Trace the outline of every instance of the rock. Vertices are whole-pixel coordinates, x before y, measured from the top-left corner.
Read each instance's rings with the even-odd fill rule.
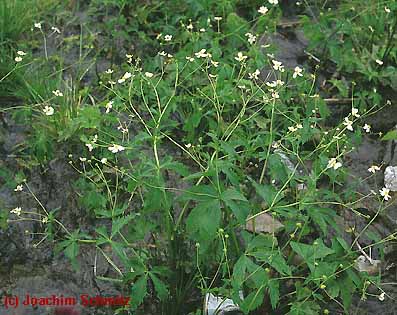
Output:
[[[266,213],[263,213],[252,219],[247,221],[246,226],[246,230],[252,232],[261,233],[259,232],[268,233],[276,233],[284,227],[282,223],[275,219],[270,215]]]
[[[210,293],[207,293],[205,297],[204,308],[204,315],[238,315],[243,314],[240,310],[239,306],[234,303],[233,300],[222,297],[216,296]],[[240,298],[243,299],[243,296],[241,291],[240,294]]]
[[[366,272],[370,275],[374,275],[378,274],[381,268],[382,263],[380,260],[376,260],[372,259],[372,261],[368,261],[364,255],[361,255],[356,259],[355,264],[355,268],[360,272]]]
[[[397,166],[388,166],[385,170],[384,175],[384,179],[385,187],[390,190],[393,191],[397,191]]]

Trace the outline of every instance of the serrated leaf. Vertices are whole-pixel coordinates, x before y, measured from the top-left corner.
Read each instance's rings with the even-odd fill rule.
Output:
[[[142,303],[144,299],[147,294],[147,277],[145,276],[141,276],[133,285],[131,289],[131,300],[130,304],[133,309],[135,309]]]
[[[168,289],[165,283],[160,280],[155,274],[151,273],[150,274],[150,278],[152,279],[156,293],[160,300],[163,300],[167,298],[169,294]]]
[[[276,309],[280,296],[279,293],[279,281],[275,280],[270,280],[268,285],[269,287],[269,292],[271,304],[273,309]]]
[[[111,238],[112,238],[119,232],[121,228],[127,224],[133,219],[133,215],[129,215],[113,219],[112,224],[112,229]]]
[[[220,205],[218,200],[210,200],[212,201],[203,202],[199,203],[191,212],[188,217],[186,223],[186,227],[188,232],[194,240],[201,241],[207,241],[211,240],[215,237],[216,233],[220,226],[221,212]]]

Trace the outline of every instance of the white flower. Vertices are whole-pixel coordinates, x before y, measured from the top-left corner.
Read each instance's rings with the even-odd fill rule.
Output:
[[[122,83],[126,81],[127,79],[131,78],[132,74],[130,72],[126,72],[118,81],[118,83]]]
[[[27,54],[23,51],[19,50],[18,52],[17,50],[17,54],[20,56],[24,56]]]
[[[277,5],[278,4],[278,0],[268,0],[269,3],[275,5]]]
[[[359,117],[361,116],[358,114],[359,110],[358,109],[353,107],[352,110],[352,114],[353,116],[358,118]]]
[[[87,161],[87,158],[81,157],[79,157],[79,159],[82,163],[83,162]]]
[[[206,53],[206,49],[201,49],[199,52],[195,53],[195,56],[198,58],[205,58],[210,56],[210,54]]]
[[[205,32],[206,31],[205,28],[200,28],[199,32],[200,31],[201,32]]]
[[[248,74],[250,79],[252,80],[253,79],[258,80],[258,76],[260,75],[260,70],[258,69],[256,70],[254,71],[256,72],[250,73]]]
[[[303,76],[302,71],[303,73],[303,69],[297,66],[294,68],[293,78],[297,78],[295,77],[300,76],[302,77]]]
[[[44,114],[48,116],[50,116],[54,114],[54,108],[51,106],[46,105],[43,110]]]
[[[218,62],[211,60],[211,63],[215,68],[218,67],[219,63],[220,62]]]
[[[296,127],[292,126],[288,127],[288,129],[290,132],[294,132],[298,130]]]
[[[278,79],[278,80],[270,82],[266,82],[266,85],[269,87],[273,88],[279,86],[277,85],[282,86],[284,85],[284,81]]]
[[[363,128],[368,134],[371,130],[371,126],[367,124],[366,123],[363,127]]]
[[[187,30],[189,30],[189,31],[193,30],[193,25],[191,22],[190,24],[186,26]]]
[[[173,36],[171,35],[165,35],[164,38],[165,41],[171,41]]]
[[[275,99],[279,99],[279,93],[277,91],[273,91],[272,93],[272,97]]]
[[[372,165],[369,169],[368,167],[368,172],[375,173],[375,172],[380,170],[380,167],[376,165]]]
[[[277,71],[277,70],[281,72],[284,72],[284,68],[282,64],[283,63],[276,60],[272,60],[273,65],[273,69]]]
[[[99,161],[103,164],[106,164],[107,162],[107,158],[103,158]]]
[[[23,60],[22,57],[18,56],[17,57],[16,56],[14,60],[17,62],[21,62]]]
[[[222,19],[222,17],[214,17],[214,20],[217,21],[221,21]]]
[[[191,143],[189,143],[185,145],[186,148],[190,148],[192,146]]]
[[[383,61],[378,59],[376,59],[375,62],[380,65],[383,65]]]
[[[10,211],[11,214],[17,214],[15,215],[19,216],[21,215],[21,211],[22,211],[21,207],[17,207],[11,210]]]
[[[90,153],[92,151],[94,147],[93,146],[91,143],[88,143],[84,145],[88,146],[87,147]]]
[[[238,52],[237,57],[233,58],[236,60],[240,62],[244,62],[248,57],[244,55],[243,54],[242,52]]]
[[[259,13],[263,15],[264,15],[270,10],[266,7],[264,6],[261,6],[258,10]]]
[[[250,45],[251,43],[251,45],[255,43],[257,38],[258,37],[250,33],[246,33],[245,36],[248,37],[248,41]]]
[[[125,150],[125,147],[122,146],[117,144],[113,144],[113,145],[108,147],[108,150],[112,152],[113,153],[115,153]]]
[[[109,113],[113,106],[113,101],[110,101],[105,105],[106,111],[105,113]]]
[[[384,301],[385,299],[385,292],[382,292],[378,297],[378,298],[380,301]]]
[[[153,77],[153,73],[149,72],[145,72],[145,76],[149,78],[152,78]]]
[[[343,124],[347,127],[345,128],[351,131],[353,131],[353,127],[352,126],[353,122],[351,120],[350,121],[348,117],[345,117]]]
[[[336,158],[331,158],[328,162],[327,168],[334,168],[332,169],[336,170],[341,167],[342,167],[342,163],[338,162]]]
[[[60,34],[61,33],[59,29],[59,28],[53,26],[52,28],[51,26],[51,30],[52,30],[56,33]]]
[[[55,90],[51,92],[56,96],[62,97],[63,95],[63,93],[58,90]]]
[[[303,125],[299,123],[299,124],[296,125],[297,129],[302,129],[303,127]]]
[[[110,69],[108,69],[104,72],[107,74],[112,74],[114,71],[113,70],[109,68]]]
[[[383,188],[380,190],[379,191],[381,196],[383,196],[383,199],[387,201],[388,200],[391,198],[390,193],[389,195],[390,191],[390,190],[384,187],[385,188]]]
[[[40,22],[36,22],[35,24],[34,22],[34,27],[39,29],[43,28],[42,27]]]
[[[390,13],[392,11],[386,6],[385,5],[384,9],[386,13]]]
[[[41,221],[43,224],[49,223],[48,222],[48,217],[43,217]]]
[[[166,55],[167,57],[167,53],[164,51],[162,51],[158,53],[160,55],[165,57]]]
[[[189,56],[187,56],[185,57],[187,61],[192,62],[194,61],[194,58]]]
[[[23,189],[23,185],[17,185],[15,189],[14,190],[15,192],[20,191],[24,190]]]

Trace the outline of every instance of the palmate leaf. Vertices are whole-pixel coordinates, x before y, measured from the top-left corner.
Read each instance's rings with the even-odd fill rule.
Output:
[[[293,250],[302,257],[312,272],[315,268],[315,264],[316,260],[321,259],[335,252],[331,248],[326,247],[321,239],[317,239],[312,246],[311,245],[295,242],[291,242],[290,244]]]
[[[199,203],[191,212],[188,217],[186,223],[186,227],[188,232],[192,238],[198,241],[210,241],[215,237],[216,233],[220,226],[221,216],[221,211],[220,204],[218,200],[212,200]]]

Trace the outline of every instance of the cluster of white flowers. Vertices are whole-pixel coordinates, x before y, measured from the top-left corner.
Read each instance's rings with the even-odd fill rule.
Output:
[[[206,51],[206,49],[201,49],[199,52],[195,53],[196,58],[211,58],[212,56],[211,54]]]
[[[344,120],[343,125],[345,125],[347,130],[353,131],[353,121],[352,121],[347,117],[345,117]]]
[[[11,214],[17,214],[15,215],[20,216],[22,211],[21,207],[17,207],[11,210],[10,211]]]
[[[252,73],[248,73],[250,79],[253,80],[253,79],[258,80],[259,77],[258,76],[260,75],[260,71],[261,70],[257,69]]]
[[[249,44],[253,45],[256,41],[257,37],[258,36],[254,35],[253,34],[248,32],[248,33],[245,34],[245,35],[248,39]]]
[[[165,41],[171,41],[173,36],[171,35],[165,35],[164,38]]]
[[[118,81],[118,83],[123,83],[128,79],[132,77],[132,74],[129,72],[125,72],[125,73]]]
[[[16,192],[24,190],[23,189],[23,185],[17,185],[15,189],[13,190]]]
[[[266,6],[261,6],[258,10],[259,13],[263,15],[267,14],[269,10]]]
[[[155,75],[153,73],[149,72],[145,72],[145,76],[148,78],[151,78]]]
[[[334,168],[332,169],[336,170],[341,167],[342,167],[342,163],[338,162],[337,159],[338,158],[331,158],[328,162],[327,168]]]
[[[20,50],[18,50],[17,53],[17,55],[14,60],[17,62],[21,62],[23,60],[23,56],[27,55],[26,54],[24,51]]]
[[[284,85],[284,81],[277,79],[277,80],[270,82],[266,82],[266,85],[271,88],[274,88],[278,86],[282,86]]]
[[[295,126],[292,126],[288,127],[288,130],[291,132],[296,132],[298,130],[303,128],[303,125],[299,123]]]
[[[366,131],[364,132],[370,133],[371,129],[371,126],[367,124],[366,123],[363,127],[363,129]]]
[[[268,0],[269,3],[275,5],[277,5],[278,4],[278,0]]]
[[[58,89],[51,92],[53,93],[53,94],[58,97],[62,97],[63,95],[63,93],[59,90]]]
[[[109,148],[107,149],[113,153],[117,153],[125,150],[125,147],[122,146],[117,144],[112,144],[114,145],[107,147]]]
[[[276,60],[272,60],[273,65],[273,69],[277,71],[284,72],[284,65],[283,67],[282,62]]]

